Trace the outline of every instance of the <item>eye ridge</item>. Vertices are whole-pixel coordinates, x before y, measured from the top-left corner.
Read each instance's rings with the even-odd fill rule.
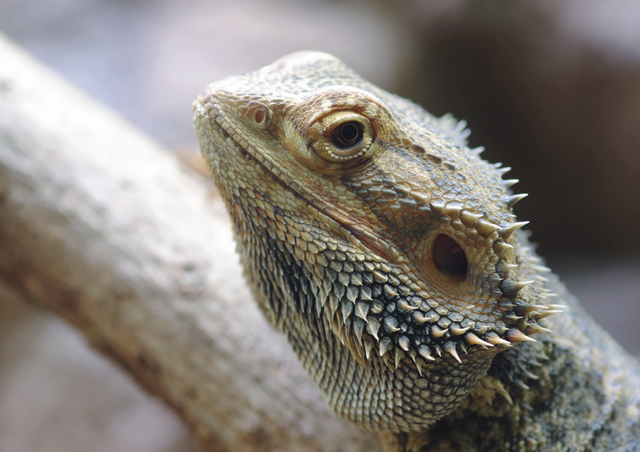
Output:
[[[359,145],[362,141],[364,137],[364,127],[359,121],[349,121],[341,124],[335,129],[331,136],[331,140],[334,146],[342,151]]]

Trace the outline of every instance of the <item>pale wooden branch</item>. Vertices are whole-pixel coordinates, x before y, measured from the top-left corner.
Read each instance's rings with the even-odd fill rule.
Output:
[[[80,329],[92,344],[119,362],[147,389],[169,403],[214,450],[351,451],[380,450],[375,437],[332,415],[315,386],[295,358],[285,340],[268,326],[252,301],[242,279],[226,214],[219,200],[212,198],[206,185],[179,165],[178,161],[117,116],[83,95],[0,38],[0,279],[26,298],[48,307]]]

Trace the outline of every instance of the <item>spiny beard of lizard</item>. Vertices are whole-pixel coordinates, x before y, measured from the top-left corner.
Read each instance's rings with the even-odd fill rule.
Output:
[[[233,221],[239,253],[254,295],[269,321],[282,331],[337,413],[370,430],[410,431],[423,429],[454,410],[485,375],[494,357],[517,342],[531,340],[528,335],[545,330],[536,321],[547,315],[539,300],[545,296],[539,263],[530,250],[510,207],[525,195],[512,195],[508,188],[518,181],[501,179],[506,169],[484,162],[477,151],[466,147],[464,127],[456,127],[451,118],[436,119],[414,103],[386,92],[365,81],[332,56],[314,51],[287,56],[256,72],[226,79],[210,85],[194,104],[196,135]]]

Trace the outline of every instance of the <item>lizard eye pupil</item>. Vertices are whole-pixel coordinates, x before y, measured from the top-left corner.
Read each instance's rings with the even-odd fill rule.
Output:
[[[338,126],[332,136],[332,142],[338,149],[346,149],[354,146],[358,144],[362,141],[364,134],[363,126],[359,122],[353,121],[349,121]]]

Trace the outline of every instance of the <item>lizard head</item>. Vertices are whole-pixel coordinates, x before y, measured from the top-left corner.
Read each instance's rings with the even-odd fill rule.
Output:
[[[242,259],[252,290],[270,321],[287,334],[294,349],[321,386],[336,411],[368,428],[399,430],[423,428],[448,412],[466,396],[484,374],[497,353],[543,330],[535,321],[546,307],[537,304],[544,292],[538,267],[524,245],[526,241],[510,208],[525,195],[512,195],[508,189],[517,181],[501,179],[505,169],[489,164],[466,146],[464,128],[457,127],[451,118],[435,118],[411,102],[388,93],[363,80],[334,57],[316,51],[292,54],[256,72],[212,83],[195,104],[196,135],[232,218]],[[349,388],[343,381],[368,375],[375,390]],[[353,359],[345,365],[344,350]]]

